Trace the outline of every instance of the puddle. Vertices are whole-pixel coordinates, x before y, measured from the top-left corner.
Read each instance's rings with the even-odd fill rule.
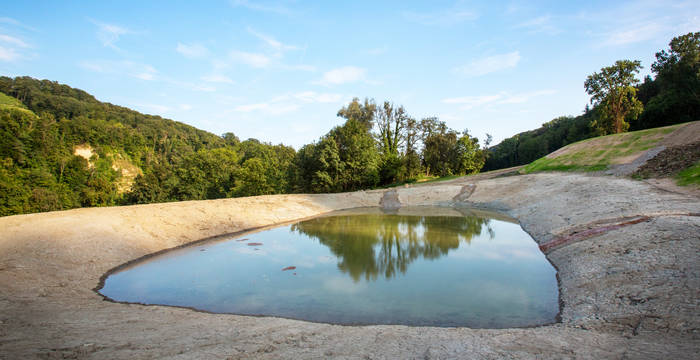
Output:
[[[498,328],[533,326],[555,322],[559,310],[556,272],[531,238],[519,225],[497,214],[437,207],[403,208],[390,214],[374,208],[337,212],[313,219],[243,235],[239,237],[170,251],[109,275],[99,292],[115,301],[190,307],[211,312],[274,316],[334,324],[399,324],[421,326],[463,326],[477,328]]]

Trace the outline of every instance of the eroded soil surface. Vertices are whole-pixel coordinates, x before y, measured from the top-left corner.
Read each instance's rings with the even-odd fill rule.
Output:
[[[635,174],[644,178],[661,178],[674,176],[683,170],[691,166],[700,160],[700,141],[683,145],[673,146],[666,148],[660,152],[654,157],[649,160],[636,171]]]
[[[402,205],[436,205],[465,206],[494,209],[519,220],[560,273],[561,323],[535,328],[486,330],[482,329],[387,326],[342,326],[273,318],[202,313],[180,308],[107,302],[93,290],[109,270],[140,257],[208,237],[305,218],[338,209],[379,205],[385,190],[323,195],[289,195],[74,210],[0,218],[0,358],[189,359],[299,358],[384,359],[502,358],[695,359],[700,350],[700,200],[695,196],[664,191],[644,182],[606,176],[551,173],[489,178],[462,178],[448,183],[392,189],[391,199]]]

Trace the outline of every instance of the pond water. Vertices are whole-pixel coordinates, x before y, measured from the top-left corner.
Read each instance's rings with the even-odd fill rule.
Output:
[[[100,293],[116,301],[147,304],[183,306],[211,312],[275,316],[319,322],[342,324],[391,324],[493,328],[532,326],[554,322],[559,311],[556,272],[529,235],[516,223],[500,215],[463,209],[430,207],[401,209],[391,214],[372,208],[332,213],[324,216],[226,239],[174,250],[128,267],[108,276]]]

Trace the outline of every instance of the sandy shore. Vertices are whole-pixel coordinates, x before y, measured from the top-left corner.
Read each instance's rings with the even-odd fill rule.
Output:
[[[400,188],[394,195],[402,205],[446,204],[494,209],[517,219],[539,244],[559,272],[561,303],[561,323],[535,328],[490,330],[394,326],[340,326],[274,318],[211,314],[170,307],[121,304],[106,301],[93,290],[106,272],[133,259],[209,237],[304,218],[338,209],[378,205],[386,191],[322,195],[289,195],[75,210],[0,218],[0,358],[190,359],[287,358],[419,358],[423,359],[442,358],[695,358],[700,349],[700,198],[666,191],[642,182],[612,177],[597,177],[572,174],[538,174],[490,179],[464,178],[444,184]]]

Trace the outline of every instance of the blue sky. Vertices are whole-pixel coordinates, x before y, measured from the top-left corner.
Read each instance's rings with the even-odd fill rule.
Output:
[[[644,67],[641,75],[649,74],[655,52],[665,48],[672,37],[700,29],[700,3],[696,1],[477,2],[463,1],[273,1],[233,0],[196,2],[190,1],[17,1],[4,3],[0,12],[0,75],[33,77],[58,81],[91,93],[100,100],[177,120],[217,134],[232,131],[242,139],[251,138],[298,147],[317,139],[343,120],[336,117],[337,110],[355,96],[402,104],[413,117],[437,116],[459,131],[469,128],[471,134],[483,139],[485,133],[493,134],[495,142],[522,131],[533,129],[558,116],[580,114],[589,100],[582,86],[586,76],[621,59],[640,59]]]

